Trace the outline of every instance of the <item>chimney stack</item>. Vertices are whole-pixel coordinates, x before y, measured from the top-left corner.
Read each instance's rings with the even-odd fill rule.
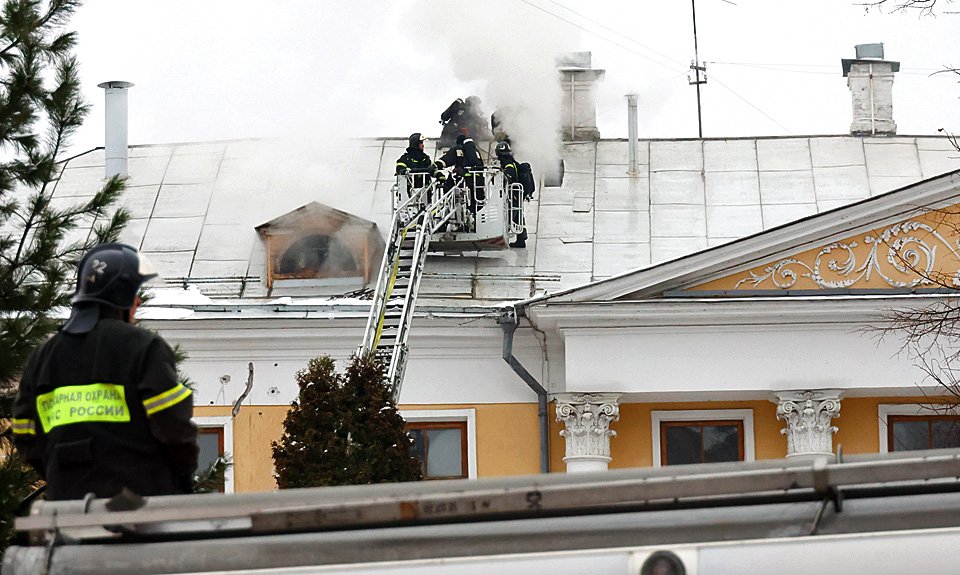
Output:
[[[853,115],[850,131],[852,135],[896,135],[896,125],[893,118],[892,87],[895,73],[899,70],[900,63],[884,60],[883,43],[855,45],[856,59],[842,59],[843,76],[848,78],[848,86],[851,90]]]
[[[122,81],[110,81],[97,85],[105,90],[105,177],[109,179],[116,174],[124,178],[127,174],[128,142],[127,111],[127,89],[135,85],[133,83]]]
[[[563,92],[563,99],[561,107],[563,138],[566,141],[600,140],[600,135],[596,123],[596,105],[598,84],[605,74],[605,70],[594,70],[591,63],[592,57],[590,52],[576,52],[559,55],[556,60]]]

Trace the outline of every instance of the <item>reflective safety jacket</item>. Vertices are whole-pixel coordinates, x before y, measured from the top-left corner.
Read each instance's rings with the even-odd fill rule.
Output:
[[[431,173],[435,170],[433,162],[429,155],[425,153],[418,148],[410,148],[408,147],[403,155],[397,161],[395,175],[399,175],[409,172],[424,172]]]
[[[506,177],[508,184],[519,183],[520,181],[517,162],[511,154],[503,154],[498,156],[498,159],[500,163],[501,169]]]
[[[114,496],[124,487],[141,495],[163,495],[189,492],[197,462],[196,426],[191,421],[193,406],[191,390],[178,382],[173,351],[160,336],[117,319],[101,318],[92,331],[76,335],[60,332],[31,355],[23,374],[13,411],[13,436],[20,455],[47,480],[47,500],[79,499],[91,492],[101,498]]]
[[[474,142],[472,139],[467,139],[464,144],[455,146],[449,149],[441,158],[436,161],[436,165],[440,170],[452,166],[454,167],[454,174],[459,177],[471,170],[482,170],[484,167],[482,160]]]

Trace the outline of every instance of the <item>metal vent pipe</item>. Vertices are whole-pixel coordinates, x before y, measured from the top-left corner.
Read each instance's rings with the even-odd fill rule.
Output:
[[[637,113],[638,95],[631,94],[626,96],[628,104],[628,130],[629,160],[628,175],[634,176],[638,174],[638,130]]]
[[[127,176],[128,144],[128,116],[127,93],[128,88],[133,87],[133,83],[122,81],[110,81],[97,85],[105,90],[105,178],[109,179],[115,175],[123,177]]]

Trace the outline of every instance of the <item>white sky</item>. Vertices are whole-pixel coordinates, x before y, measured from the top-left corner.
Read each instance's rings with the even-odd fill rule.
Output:
[[[135,82],[130,94],[130,143],[139,144],[275,136],[405,136],[414,131],[439,135],[438,115],[453,98],[476,93],[484,99],[488,115],[494,104],[521,95],[527,104],[538,101],[545,56],[561,50],[592,50],[594,67],[607,70],[598,105],[598,123],[603,137],[626,137],[626,93],[640,94],[640,138],[697,137],[695,89],[686,82],[694,45],[689,1],[614,0],[479,0],[467,3],[432,0],[285,0],[281,2],[234,0],[89,0],[71,22],[80,35],[79,53],[85,93],[95,108],[73,143],[77,152],[103,144],[103,94],[95,85],[109,79]],[[888,59],[902,62],[894,86],[894,115],[900,134],[934,134],[939,127],[960,132],[960,76],[929,74],[949,64],[960,66],[960,14],[934,17],[865,10],[850,0],[696,0],[700,59],[708,62],[708,84],[703,87],[704,137],[847,133],[850,121],[850,98],[839,60],[854,57],[854,44],[884,42]]]

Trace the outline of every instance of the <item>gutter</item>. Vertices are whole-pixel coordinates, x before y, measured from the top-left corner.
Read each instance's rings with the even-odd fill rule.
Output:
[[[515,307],[511,307],[504,309],[497,321],[504,333],[502,356],[504,360],[537,396],[538,402],[538,416],[540,436],[540,472],[545,474],[550,472],[549,457],[549,434],[548,411],[547,406],[548,402],[547,391],[513,354],[513,336],[518,326],[517,311]]]

